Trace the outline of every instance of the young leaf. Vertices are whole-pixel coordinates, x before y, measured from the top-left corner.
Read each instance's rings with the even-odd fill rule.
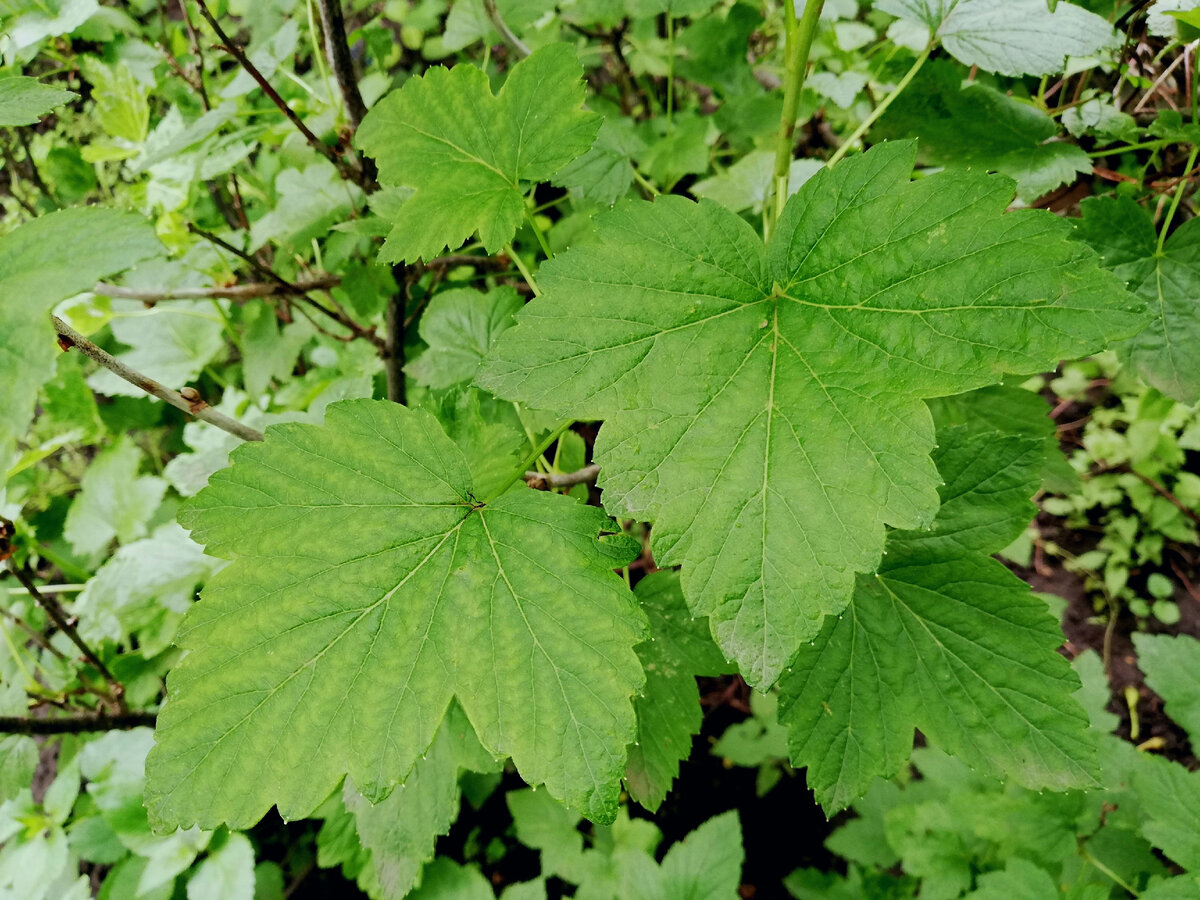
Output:
[[[899,143],[882,145],[816,175],[790,199],[768,249],[738,216],[712,203],[673,197],[624,205],[596,220],[601,242],[579,246],[544,265],[538,277],[545,295],[529,303],[494,348],[478,382],[501,396],[584,418],[606,419],[596,447],[608,510],[655,523],[652,546],[659,565],[683,564],[683,590],[694,613],[708,616],[718,643],[752,684],[765,688],[775,681],[801,644],[817,635],[823,617],[847,606],[857,572],[874,570],[882,552],[885,523],[910,529],[928,524],[937,505],[932,424],[922,399],[998,383],[1003,372],[1040,372],[1063,357],[1083,355],[1138,327],[1141,304],[1064,235],[1071,227],[1047,212],[1003,213],[1012,195],[1009,180],[960,170],[909,182],[915,147]]]
[[[110,209],[85,207],[48,214],[19,227],[0,240],[0,384],[4,385],[4,402],[0,404],[0,476],[6,471],[17,438],[23,435],[32,418],[39,385],[53,378],[58,350],[48,313],[56,303],[92,287],[98,279],[108,277],[163,252],[151,226],[142,217]]]
[[[602,512],[564,497],[520,489],[484,504],[475,499],[465,459],[429,414],[384,401],[350,400],[328,406],[325,427],[284,423],[268,429],[265,443],[242,446],[179,517],[210,554],[234,560],[208,584],[180,631],[179,644],[190,652],[171,674],[148,770],[148,808],[159,827],[192,822],[249,826],[274,803],[286,818],[305,816],[315,809],[347,773],[367,799],[377,802],[405,777],[429,746],[455,695],[488,752],[512,756],[521,775],[595,820],[612,820],[635,722],[631,699],[644,681],[633,647],[644,637],[645,618],[612,570],[629,558],[624,545],[596,539],[612,525]]]
[[[393,262],[432,258],[448,247],[454,250],[476,231],[487,250],[494,253],[511,240],[523,217],[525,184],[545,181],[592,146],[601,118],[581,109],[584,93],[580,66],[571,45],[552,43],[514,66],[499,94],[492,95],[485,72],[473,66],[434,67],[386,97],[370,111],[356,134],[357,145],[377,161],[381,183],[415,188],[415,194],[400,207],[380,259]]]
[[[485,294],[471,289],[454,289],[434,295],[419,322],[419,335],[430,347],[408,366],[408,371],[419,383],[435,388],[446,388],[458,383],[472,381],[488,349],[501,332],[511,326],[515,314],[524,303],[512,287],[500,286]]]
[[[68,102],[77,95],[73,92],[60,89],[43,83],[34,78],[23,75],[0,79],[0,126],[13,126],[28,125],[36,123],[51,110]]]
[[[678,774],[680,761],[690,756],[693,736],[699,731],[702,717],[695,675],[719,675],[731,668],[711,641],[707,625],[691,616],[680,588],[678,574],[669,570],[651,573],[638,583],[635,592],[651,623],[651,639],[637,648],[646,673],[644,694],[634,702],[638,720],[638,741],[630,750],[625,775],[626,784],[632,798],[648,809],[657,810]]]
[[[1139,665],[1145,675],[1148,686],[1165,700],[1167,715],[1184,729],[1195,743],[1200,743],[1200,641],[1186,633],[1174,636],[1134,633],[1133,638]]]
[[[1041,440],[955,426],[940,432],[936,458],[943,480],[941,509],[930,531],[892,532],[877,576],[860,576],[847,614],[828,621],[813,645],[803,648],[782,683],[781,720],[789,727],[792,762],[808,767],[808,783],[826,810],[840,809],[864,793],[875,776],[892,776],[908,758],[916,726],[934,743],[981,771],[1006,774],[1025,787],[1062,789],[1093,784],[1094,752],[1084,711],[1071,696],[1079,684],[1065,659],[1055,652],[1063,636],[1041,600],[989,554],[1003,548],[1025,526],[1035,510],[1029,499],[1039,485],[1043,454]]]
[[[1052,12],[1044,0],[877,0],[876,8],[908,20],[922,23],[940,41],[947,52],[961,63],[1009,76],[1054,74],[1062,72],[1067,56],[1088,56],[1114,43],[1115,36],[1111,24],[1099,15],[1070,3],[1058,3]]]
[[[1148,326],[1118,349],[1146,381],[1166,394],[1185,403],[1193,403],[1200,395],[1200,320],[1197,316],[1195,299],[1200,288],[1200,223],[1189,219],[1166,239],[1160,254],[1157,248],[1157,232],[1148,214],[1129,197],[1088,198],[1081,206],[1082,219],[1075,221],[1077,236],[1096,250],[1105,264],[1129,284],[1130,289],[1145,299],[1152,317]]]

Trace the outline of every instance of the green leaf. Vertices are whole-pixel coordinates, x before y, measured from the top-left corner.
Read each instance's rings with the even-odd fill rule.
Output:
[[[55,108],[69,102],[78,95],[73,92],[60,89],[43,83],[32,77],[16,76],[0,79],[0,126],[18,126],[35,124],[45,115]]]
[[[974,82],[963,84],[962,69],[949,60],[928,63],[910,89],[902,93],[872,131],[872,137],[920,137],[920,155],[933,165],[975,167],[1007,175],[1017,182],[1019,199],[1029,202],[1093,169],[1085,152],[1073,143],[1048,140],[1060,133],[1057,125],[1049,116],[1028,103],[1023,103],[990,86]]]
[[[1054,74],[1062,72],[1067,56],[1088,56],[1115,44],[1115,36],[1111,24],[1100,16],[1072,3],[1059,3],[1052,12],[1042,0],[877,0],[876,8],[908,20],[922,23],[939,39],[947,52],[961,63],[1009,76]]]
[[[88,207],[52,213],[21,226],[0,239],[0,380],[6,394],[0,408],[0,471],[6,471],[18,438],[24,434],[33,415],[38,388],[53,377],[58,349],[48,313],[57,302],[89,289],[98,279],[109,277],[163,251],[150,225],[137,215],[96,207]]]
[[[181,630],[179,644],[190,652],[172,672],[148,768],[148,806],[156,826],[196,822],[244,827],[257,821],[274,802],[286,819],[309,815],[347,773],[367,799],[379,801],[406,776],[432,741],[452,698],[457,696],[485,748],[494,755],[511,755],[521,775],[596,820],[612,820],[635,723],[631,700],[644,681],[633,647],[644,635],[644,617],[611,569],[627,561],[627,546],[596,538],[614,527],[599,509],[521,487],[484,505],[474,498],[466,460],[429,414],[384,401],[354,400],[329,405],[324,427],[283,423],[268,429],[265,443],[242,446],[180,516],[210,554],[235,560],[209,583]]]
[[[1061,895],[1053,879],[1045,870],[1023,859],[1015,858],[1007,860],[1004,871],[986,873],[980,876],[976,890],[966,895],[971,900],[1059,900]]]
[[[114,445],[98,455],[87,469],[81,481],[81,489],[72,503],[62,533],[76,553],[86,557],[98,554],[114,539],[125,545],[146,535],[148,523],[162,499],[166,489],[166,481],[155,476],[137,474],[144,454],[130,439],[123,438]]]
[[[6,735],[0,738],[0,802],[10,800],[31,783],[38,761],[38,749],[32,737],[17,735]],[[26,693],[22,687],[16,684],[0,684],[0,714],[7,716],[27,716],[29,712]]]
[[[425,869],[421,886],[410,895],[411,900],[494,900],[495,896],[487,880],[475,866],[463,866],[450,859],[442,857],[435,860]]]
[[[523,305],[523,300],[512,287],[500,286],[485,294],[471,289],[453,289],[434,295],[419,322],[419,333],[429,348],[408,366],[408,371],[419,383],[435,388],[444,388],[473,380],[490,347],[500,333],[512,325],[514,316]]]
[[[1082,218],[1075,223],[1077,236],[1099,252],[1104,263],[1129,284],[1130,289],[1145,299],[1152,317],[1148,327],[1118,348],[1124,358],[1130,362],[1148,383],[1174,398],[1190,404],[1200,397],[1200,334],[1195,299],[1200,288],[1200,223],[1185,222],[1166,239],[1161,255],[1157,251],[1157,232],[1147,213],[1128,197],[1090,198],[1081,205]]]
[[[377,161],[381,183],[415,188],[413,196],[400,207],[380,259],[393,262],[432,258],[447,248],[456,249],[476,231],[490,254],[511,240],[523,217],[525,184],[545,181],[592,146],[601,118],[581,109],[584,94],[580,67],[572,46],[552,43],[514,66],[498,96],[492,94],[484,71],[463,63],[451,69],[434,67],[384,98],[368,113],[356,135],[357,146]]]
[[[1173,636],[1135,633],[1133,639],[1139,666],[1146,678],[1147,685],[1165,700],[1167,715],[1178,724],[1196,741],[1200,741],[1200,640],[1185,634]]]
[[[761,150],[749,153],[719,174],[703,180],[692,186],[692,193],[699,197],[714,201],[735,212],[740,212],[748,209],[757,214],[761,213],[770,191],[773,177],[774,152]],[[823,167],[823,163],[817,159],[795,159],[790,165],[789,186],[789,195],[798,191],[803,184]]]
[[[647,884],[638,886],[637,897],[647,900],[724,900],[737,896],[744,856],[741,830],[737,811],[731,810],[707,821],[692,832],[682,841],[672,846],[661,864],[658,890]]]
[[[1183,765],[1140,752],[1136,755],[1131,782],[1141,803],[1143,836],[1170,859],[1187,871],[1200,871],[1200,825],[1195,817],[1184,812],[1200,808],[1200,772],[1189,772]]]
[[[228,835],[223,845],[204,859],[189,878],[187,886],[187,900],[254,900],[255,885],[254,850],[249,839],[243,834],[234,833]]]
[[[578,246],[543,266],[538,278],[545,295],[530,302],[497,342],[478,382],[498,395],[580,418],[606,419],[596,446],[606,508],[624,517],[654,521],[652,548],[660,566],[683,564],[683,589],[694,614],[709,616],[717,642],[750,682],[764,689],[776,680],[801,644],[817,636],[823,617],[846,608],[857,572],[874,570],[883,548],[884,524],[911,529],[928,524],[937,505],[932,423],[922,399],[998,383],[1003,372],[1036,373],[1136,329],[1141,305],[1065,238],[1070,226],[1044,211],[1004,212],[1012,196],[1010,181],[959,170],[909,182],[915,146],[892,142],[818,173],[791,199],[767,249],[745,221],[715,204],[674,197],[626,204],[596,220],[600,242]]]
[[[638,583],[635,593],[647,614],[651,627],[651,640],[640,644],[637,649],[646,673],[646,684],[642,695],[635,702],[638,725],[638,741],[630,750],[625,775],[626,784],[632,798],[648,809],[655,810],[660,806],[679,771],[679,763],[691,754],[693,736],[699,731],[702,715],[695,675],[719,675],[731,667],[712,643],[706,623],[691,616],[680,588],[678,573],[661,571],[648,575]]]
[[[1034,514],[1029,498],[1038,487],[1042,453],[1041,441],[954,426],[939,433],[938,467],[943,480],[941,509],[930,531],[892,532],[877,576],[861,575],[847,614],[828,621],[813,645],[802,649],[782,685],[781,720],[789,727],[792,763],[808,767],[808,782],[826,811],[842,808],[865,792],[875,776],[893,776],[909,757],[915,726],[931,741],[980,771],[1007,775],[1024,787],[1061,789],[1094,784],[1095,750],[1084,711],[1071,696],[1079,684],[1065,659],[1055,652],[1063,636],[1041,600],[989,554],[1007,545]]]

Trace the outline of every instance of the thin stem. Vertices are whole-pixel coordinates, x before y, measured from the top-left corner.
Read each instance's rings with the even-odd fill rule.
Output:
[[[507,481],[503,485],[484,501],[484,505],[490,504],[503,494],[515,483],[522,478],[524,474],[546,450],[566,432],[574,423],[573,419],[562,423],[539,444],[535,448]]]
[[[1161,139],[1149,141],[1096,151],[1093,151],[1086,154],[1089,158],[1100,158],[1124,153],[1142,149],[1159,148],[1166,146],[1172,142]]]
[[[194,0],[201,14],[217,36],[223,47],[255,81],[267,96],[302,135],[311,147],[335,165],[342,177],[359,183],[363,182],[363,173],[352,170],[338,152],[319,139],[305,124],[299,116],[283,99],[237,44],[229,38],[208,8],[203,0]]]
[[[543,473],[531,470],[525,472],[524,478],[530,486],[543,490],[553,488],[569,487],[580,484],[594,484],[600,472],[600,465],[591,464],[573,472],[563,473]]]
[[[764,232],[767,237],[781,214],[788,196],[789,171],[794,151],[794,138],[802,87],[805,79],[810,51],[824,0],[807,0],[801,18],[797,22],[793,0],[786,0],[786,63],[783,110],[776,142],[776,153],[773,180],[773,201],[769,197],[764,209]]]
[[[510,257],[533,292],[535,296],[541,296],[541,292],[536,282],[532,273],[524,262],[514,249],[511,244],[505,246],[505,253]]]
[[[272,296],[289,293],[304,293],[311,290],[329,289],[340,284],[341,278],[335,275],[324,275],[306,280],[299,280],[293,284],[254,282],[232,285],[223,287],[189,288],[161,291],[140,290],[98,281],[92,291],[107,297],[136,300],[149,304],[177,300],[212,299],[228,299],[237,301]]]
[[[534,233],[544,254],[547,259],[554,259],[554,254],[548,243],[546,238],[538,224],[535,217],[527,205],[523,208],[526,219]]]
[[[40,735],[73,734],[99,731],[126,730],[138,727],[154,727],[157,713],[140,711],[110,714],[99,711],[93,714],[87,714],[48,718],[18,717],[14,716],[0,717],[0,734]]]
[[[123,698],[125,687],[112,673],[92,649],[81,637],[66,616],[56,600],[43,595],[38,589],[28,567],[18,567],[11,558],[8,564],[15,577],[28,591],[31,597],[40,605],[57,628],[65,634],[80,651],[83,656],[100,674],[110,686],[112,702],[117,713],[124,713],[126,709]],[[11,522],[5,519],[0,519],[5,524],[4,533],[12,534],[15,530]]]
[[[668,11],[666,17],[668,66],[667,73],[666,116],[668,129],[673,127],[674,93],[675,45],[675,33],[673,17]]]
[[[843,141],[827,162],[826,166],[832,166],[846,155],[851,146],[857,143],[878,120],[901,93],[906,89],[929,58],[934,45],[932,41],[922,52],[910,68],[893,89],[848,138]]]
[[[27,633],[35,644],[64,662],[67,657],[49,642],[44,635],[19,616],[7,609],[0,607],[0,615],[8,619]],[[10,596],[14,590],[28,596],[28,590],[24,588],[10,589]]]
[[[1171,224],[1179,206],[1184,192],[1189,184],[1189,180],[1185,178],[1180,181],[1160,230],[1157,243],[1156,256],[1162,256],[1165,242]],[[1191,173],[1193,167],[1200,152],[1200,145],[1196,145],[1191,149],[1184,169],[1185,173]]]
[[[512,31],[503,18],[494,0],[483,0],[483,6],[491,24],[499,34],[506,45],[522,58],[530,57],[531,53],[530,48]]]
[[[187,397],[132,369],[109,354],[57,317],[51,316],[61,344],[66,349],[73,347],[131,384],[185,412],[245,440],[252,441],[263,441],[265,436],[261,432],[233,419],[209,406],[190,389],[194,396]]]

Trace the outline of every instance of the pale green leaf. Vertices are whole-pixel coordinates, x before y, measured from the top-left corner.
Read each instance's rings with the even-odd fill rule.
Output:
[[[233,833],[228,835],[223,845],[217,850],[207,855],[187,881],[187,900],[254,900],[255,884],[254,849],[249,839],[243,834]]]
[[[155,476],[137,474],[143,455],[133,440],[123,438],[95,458],[84,473],[79,491],[72,503],[62,532],[76,553],[86,557],[100,553],[114,538],[124,545],[147,535],[149,521],[161,501],[166,489],[166,482]]]
[[[148,770],[148,805],[158,826],[195,822],[247,827],[275,804],[287,819],[310,814],[347,773],[366,797],[377,802],[405,778],[432,739],[456,695],[487,751],[511,756],[527,783],[539,784],[595,820],[612,820],[635,723],[631,699],[644,680],[633,647],[644,635],[644,617],[611,569],[627,561],[628,545],[596,538],[614,527],[603,513],[567,498],[517,488],[484,505],[474,495],[466,461],[431,416],[384,400],[332,403],[324,427],[288,424],[269,427],[265,443],[243,445],[182,512],[181,521],[211,554],[235,561],[210,581],[182,627],[178,643],[190,652],[172,672]]]
[[[464,288],[445,291],[434,296],[421,318],[418,327],[421,338],[429,345],[427,350],[409,365],[408,371],[418,382],[434,388],[445,388],[458,383],[473,380],[485,355],[500,333],[512,325],[514,315],[523,305],[523,300],[512,287],[500,286],[486,293]]]
[[[1147,685],[1164,699],[1166,714],[1184,729],[1194,741],[1200,741],[1200,641],[1188,634],[1171,635],[1154,635],[1136,632],[1133,636],[1139,667],[1145,675]]]
[[[1166,239],[1161,255],[1157,251],[1157,232],[1148,214],[1129,197],[1090,198],[1081,205],[1082,219],[1076,221],[1077,236],[1097,250],[1106,265],[1128,282],[1130,289],[1145,299],[1152,317],[1148,326],[1118,349],[1148,383],[1174,398],[1190,404],[1200,397],[1200,318],[1197,314],[1197,297],[1200,293],[1200,223],[1185,222]]]
[[[6,735],[0,738],[0,802],[8,801],[30,785],[38,762],[38,749],[32,737],[20,735]],[[29,712],[26,693],[20,685],[14,684],[0,685],[0,716],[27,716]]]
[[[638,741],[629,751],[625,780],[630,796],[647,809],[656,810],[664,799],[679,771],[679,763],[691,754],[693,736],[699,731],[702,715],[695,675],[719,675],[731,668],[712,642],[706,622],[692,617],[683,597],[677,572],[661,571],[648,575],[639,582],[635,591],[650,621],[652,639],[637,647],[646,675],[645,689],[635,703],[638,722]]]
[[[747,223],[715,204],[672,197],[623,205],[596,220],[601,241],[576,247],[543,266],[538,278],[543,290],[498,341],[478,381],[497,395],[582,418],[606,419],[596,446],[606,508],[620,516],[655,522],[651,547],[660,566],[683,564],[683,590],[694,613],[709,616],[715,638],[751,683],[764,688],[774,682],[802,643],[815,637],[825,616],[846,608],[856,573],[875,569],[883,549],[884,525],[911,528],[928,524],[937,505],[932,423],[922,400],[997,383],[1005,372],[1034,373],[1089,352],[1139,327],[1141,304],[1065,237],[1071,226],[1040,210],[1005,214],[1012,182],[964,170],[909,182],[915,147],[891,142],[815,175],[789,202],[767,250]]]
[[[935,33],[948,53],[960,62],[1004,75],[1048,75],[1062,72],[1067,56],[1088,56],[1116,43],[1112,25],[1100,16],[1074,4],[1060,1],[1052,12],[1043,0],[879,0],[875,7],[904,19],[921,23]]]
[[[95,281],[115,274],[163,251],[150,225],[142,217],[110,209],[87,207],[48,214],[20,227],[0,239],[0,384],[4,384],[4,402],[0,404],[0,471],[6,471],[17,441],[23,435],[32,417],[39,386],[53,377],[58,350],[48,312],[57,302],[91,288]]]
[[[1042,455],[1041,441],[958,426],[939,432],[940,446],[935,456],[943,480],[941,509],[930,531],[892,532],[877,576],[860,575],[852,603],[844,615],[828,621],[815,643],[802,649],[782,685],[781,720],[789,727],[792,762],[808,768],[807,781],[826,810],[840,809],[862,795],[876,776],[893,776],[909,756],[916,727],[932,742],[981,771],[1006,775],[1025,787],[1062,789],[1093,784],[1095,752],[1084,711],[1072,696],[1079,684],[1065,659],[1055,652],[1064,638],[1043,602],[989,554],[1007,545],[1034,514],[1029,498],[1038,487]]]
[[[0,126],[15,126],[35,124],[45,115],[55,108],[69,102],[77,95],[73,92],[42,83],[35,78],[22,76],[0,79]]]
[[[411,900],[494,900],[495,896],[487,880],[475,866],[463,866],[450,859],[442,857],[435,860],[424,870],[421,886],[410,895]]]
[[[484,71],[462,63],[450,69],[435,66],[385,97],[368,113],[356,135],[357,146],[377,161],[381,183],[415,188],[413,196],[400,207],[380,257],[391,262],[431,259],[446,248],[457,248],[477,231],[488,252],[495,252],[511,239],[523,217],[525,185],[545,181],[592,146],[601,118],[581,109],[584,94],[580,65],[570,44],[549,44],[513,67],[498,95],[493,95]]]
[[[1035,864],[1019,858],[1008,859],[1004,870],[982,874],[978,880],[976,889],[965,896],[971,900],[1058,900],[1061,896],[1053,878],[1044,870]]]
[[[772,184],[774,161],[774,152],[758,150],[747,154],[723,172],[696,183],[690,190],[698,197],[710,199],[735,212],[750,210],[756,214],[761,213]],[[791,162],[789,180],[789,196],[799,190],[802,185],[825,165],[820,160],[801,158]]]

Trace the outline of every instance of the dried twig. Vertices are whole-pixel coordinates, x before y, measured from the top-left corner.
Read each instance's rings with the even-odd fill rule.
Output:
[[[262,433],[208,406],[192,388],[185,388],[187,395],[169,388],[125,365],[55,316],[51,316],[61,344],[66,351],[74,347],[121,378],[169,404],[195,417],[248,441],[262,441],[264,437]]]
[[[126,730],[138,727],[154,727],[157,713],[137,711],[112,714],[98,711],[93,714],[84,714],[51,718],[17,717],[0,717],[0,734],[42,735],[69,734],[115,730]]]
[[[600,471],[600,465],[591,464],[573,472],[567,473],[541,473],[534,471],[526,471],[525,476],[526,482],[529,486],[539,490],[547,490],[553,488],[569,487],[579,484],[591,484],[595,482]]]
[[[113,298],[136,300],[149,304],[177,300],[210,299],[228,299],[237,301],[293,293],[304,293],[311,290],[324,290],[340,285],[341,277],[334,275],[322,275],[311,279],[298,280],[294,283],[266,282],[252,282],[221,287],[187,288],[159,291],[146,291],[102,282],[98,282],[93,288],[94,293]]]

